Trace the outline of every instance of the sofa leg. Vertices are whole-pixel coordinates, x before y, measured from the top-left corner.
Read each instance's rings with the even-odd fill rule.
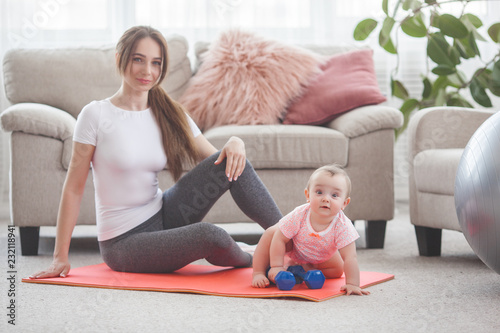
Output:
[[[387,221],[383,220],[371,220],[366,222],[365,231],[366,243],[366,247],[372,249],[381,249],[384,247],[385,235]]]
[[[21,250],[21,254],[27,256],[34,255],[38,255],[39,235],[40,227],[20,227]]]
[[[441,256],[441,249],[442,229],[431,228],[429,227],[425,227],[414,225],[415,229],[418,246],[420,256]]]

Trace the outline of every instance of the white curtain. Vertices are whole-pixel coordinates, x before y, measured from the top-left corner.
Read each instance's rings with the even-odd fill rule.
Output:
[[[194,43],[198,41],[212,41],[223,29],[240,28],[252,31],[266,37],[294,44],[354,44],[352,34],[357,22],[367,17],[381,17],[381,0],[189,0],[0,0],[0,59],[11,48],[34,48],[114,45],[122,33],[129,27],[140,24],[153,26],[166,34],[182,34],[190,42],[191,58]],[[402,38],[399,42],[404,46],[400,74],[412,93],[421,90],[420,74],[425,70],[425,56],[422,52],[422,41]],[[365,42],[373,47],[378,80],[382,93],[389,94],[388,78],[395,59],[377,46],[377,38],[371,38]],[[488,26],[496,20],[500,11],[500,1],[479,1],[470,5],[471,9]],[[6,136],[2,133],[0,149],[0,202],[7,202],[8,158]],[[2,87],[0,91],[0,111],[5,109],[9,104]],[[389,104],[399,107],[402,102],[389,99]],[[0,84],[3,88],[3,73],[0,67]],[[389,0],[390,6],[396,2]],[[488,54],[489,50],[485,50],[483,54]]]

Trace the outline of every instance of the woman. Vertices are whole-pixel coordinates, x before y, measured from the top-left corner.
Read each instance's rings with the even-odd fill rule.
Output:
[[[73,154],[63,189],[58,216],[56,241],[53,262],[47,270],[33,274],[30,278],[65,277],[70,269],[68,254],[71,237],[79,212],[80,203],[91,162],[96,193],[97,227],[100,250],[104,260],[110,268],[118,271],[137,272],[172,272],[196,260],[204,258],[214,265],[244,267],[251,266],[253,256],[242,251],[224,230],[212,224],[200,222],[219,197],[228,189],[243,212],[266,229],[277,222],[282,215],[268,192],[245,157],[244,143],[239,138],[231,137],[220,152],[212,146],[180,105],[171,99],[160,86],[167,73],[168,58],[166,41],[159,31],[148,27],[139,26],[127,30],[117,44],[116,63],[122,77],[121,87],[113,96],[101,101],[95,101],[84,107],[78,118],[74,135]],[[166,164],[177,183],[163,193],[158,187],[157,173],[165,168]],[[199,163],[194,168],[180,179],[184,165]]]

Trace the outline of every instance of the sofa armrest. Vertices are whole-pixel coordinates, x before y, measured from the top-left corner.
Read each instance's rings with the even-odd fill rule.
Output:
[[[47,105],[34,103],[20,103],[9,107],[0,116],[1,125],[3,130],[9,132],[18,131],[30,134],[39,135],[55,138],[63,141],[72,137],[74,130],[76,119],[71,115],[64,111]]]
[[[446,107],[442,106],[423,109],[418,111],[411,116],[408,127],[409,145],[409,152],[411,162],[419,152],[430,149],[448,149],[465,148],[471,137],[482,123],[494,113],[494,111],[455,107]]]
[[[372,132],[383,129],[397,129],[403,125],[403,115],[398,109],[391,107],[379,105],[370,105],[354,109],[334,119],[334,120],[327,124],[327,126],[340,132],[350,138],[357,137]]]

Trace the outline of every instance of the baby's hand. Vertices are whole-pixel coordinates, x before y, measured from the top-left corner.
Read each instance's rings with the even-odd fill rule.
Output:
[[[365,295],[369,295],[370,293],[369,291],[361,289],[359,286],[349,285],[351,284],[346,284],[345,286],[344,284],[341,288],[342,291],[346,291],[346,295],[361,295],[359,296]]]
[[[284,267],[274,267],[270,269],[268,273],[268,278],[274,283],[275,283],[275,279],[277,275],[280,271],[285,271]]]

